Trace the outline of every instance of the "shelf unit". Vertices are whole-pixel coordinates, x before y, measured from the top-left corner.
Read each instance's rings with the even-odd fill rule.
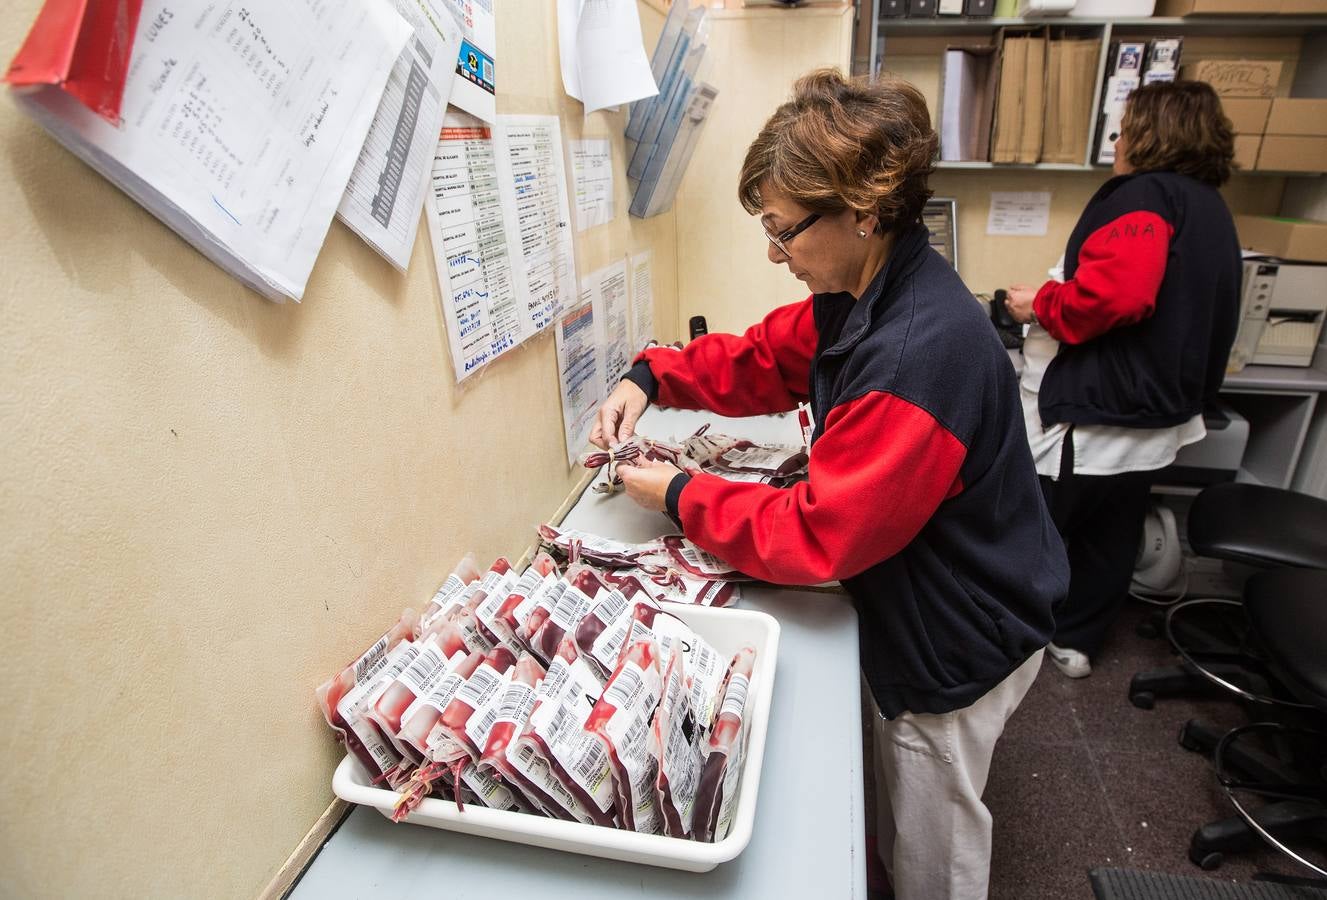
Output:
[[[855,46],[853,58],[868,65],[866,70],[874,74],[887,67],[890,42],[909,43],[909,39],[950,37],[961,43],[983,38],[991,39],[1002,29],[1022,30],[1048,27],[1078,37],[1088,37],[1100,42],[1089,129],[1087,158],[1081,163],[1000,164],[981,161],[939,161],[937,167],[943,170],[1018,170],[1099,173],[1109,168],[1091,163],[1096,145],[1102,91],[1108,59],[1106,50],[1112,40],[1122,36],[1131,39],[1173,35],[1183,37],[1300,38],[1327,34],[1327,16],[1213,17],[1140,17],[1111,19],[1066,17],[1008,18],[971,18],[938,16],[929,18],[879,17],[877,0],[862,0],[862,10],[870,9],[872,25],[854,30],[854,41],[870,40],[868,53]],[[1249,173],[1282,176],[1287,174],[1254,169]]]

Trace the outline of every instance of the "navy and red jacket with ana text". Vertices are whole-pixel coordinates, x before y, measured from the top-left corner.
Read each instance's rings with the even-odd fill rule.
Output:
[[[1062,346],[1046,370],[1039,393],[1039,409],[1044,426],[1060,423],[1159,428],[1180,425],[1199,413],[1220,387],[1237,327],[1242,266],[1239,243],[1231,215],[1217,189],[1190,177],[1165,171],[1115,177],[1104,184],[1085,208],[1065,248],[1065,283],[1047,282],[1033,301],[1037,319]]]
[[[899,236],[890,258],[859,301],[846,293],[822,294],[776,309],[742,335],[711,334],[694,340],[682,351],[664,348],[646,351],[628,376],[661,404],[740,416],[787,411],[809,398],[816,422],[807,481],[786,489],[729,481],[704,473],[674,478],[668,504],[690,539],[756,578],[789,585],[841,580],[859,608],[862,668],[883,715],[948,712],[972,704],[1048,641],[1053,631],[1052,606],[1067,592],[1068,568],[1063,548],[1043,502],[1025,433],[1014,370],[991,324],[952,268],[929,247],[926,229],[917,226]]]

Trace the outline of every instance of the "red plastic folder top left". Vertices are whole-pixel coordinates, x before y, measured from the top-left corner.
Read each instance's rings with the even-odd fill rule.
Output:
[[[117,124],[135,35],[143,0],[47,0],[34,23],[24,44],[12,61],[4,80],[14,87],[45,85],[58,87],[110,122]]]

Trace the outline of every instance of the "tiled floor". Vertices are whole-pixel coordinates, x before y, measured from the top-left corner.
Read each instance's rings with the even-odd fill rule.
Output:
[[[1086,873],[1095,866],[1112,865],[1244,881],[1258,871],[1305,874],[1271,850],[1229,858],[1219,870],[1206,874],[1186,858],[1190,836],[1198,825],[1233,814],[1223,793],[1217,789],[1208,760],[1182,749],[1175,740],[1181,723],[1194,716],[1232,726],[1245,720],[1242,710],[1232,702],[1161,698],[1150,712],[1134,708],[1127,699],[1128,680],[1139,670],[1169,665],[1173,660],[1164,641],[1140,638],[1133,629],[1149,608],[1130,603],[1114,631],[1111,641],[1093,665],[1093,675],[1077,682],[1063,677],[1048,659],[1027,697],[1011,720],[996,750],[985,800],[995,819],[990,895],[993,900],[1058,900],[1093,897]],[[868,807],[873,805],[868,784]]]

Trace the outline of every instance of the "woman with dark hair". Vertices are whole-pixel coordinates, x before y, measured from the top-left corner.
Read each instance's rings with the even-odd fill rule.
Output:
[[[669,511],[694,542],[756,578],[785,585],[841,581],[860,612],[860,662],[874,701],[880,851],[900,898],[986,897],[992,820],[981,799],[996,739],[1036,676],[1052,626],[1052,606],[1067,590],[1067,562],[1038,487],[1024,432],[1014,369],[989,322],[954,270],[931,248],[920,220],[938,142],[924,100],[914,87],[900,80],[848,81],[831,69],[804,76],[751,143],[740,176],[739,199],[766,231],[769,261],[787,268],[812,291],[805,300],[777,308],[742,335],[709,334],[681,349],[647,349],[603,406],[591,440],[602,447],[627,439],[649,401],[737,416],[782,412],[808,399],[815,419],[807,481],[784,490],[656,464],[618,468],[630,496],[646,508]]]
[[[1068,600],[1056,610],[1055,638],[1046,651],[1068,677],[1085,677],[1126,597],[1141,536],[1153,473],[1172,462],[1179,448],[1205,436],[1202,410],[1221,385],[1237,325],[1241,271],[1240,249],[1232,218],[1217,188],[1230,177],[1234,138],[1215,91],[1204,82],[1183,82],[1146,85],[1130,95],[1116,148],[1113,177],[1092,198],[1070,236],[1064,257],[1063,280],[1049,280],[1038,290],[1021,284],[1010,288],[1006,305],[1015,320],[1032,324],[1024,349],[1026,363],[1021,385],[1029,440],[1050,510],[1068,551],[1072,575]]]

